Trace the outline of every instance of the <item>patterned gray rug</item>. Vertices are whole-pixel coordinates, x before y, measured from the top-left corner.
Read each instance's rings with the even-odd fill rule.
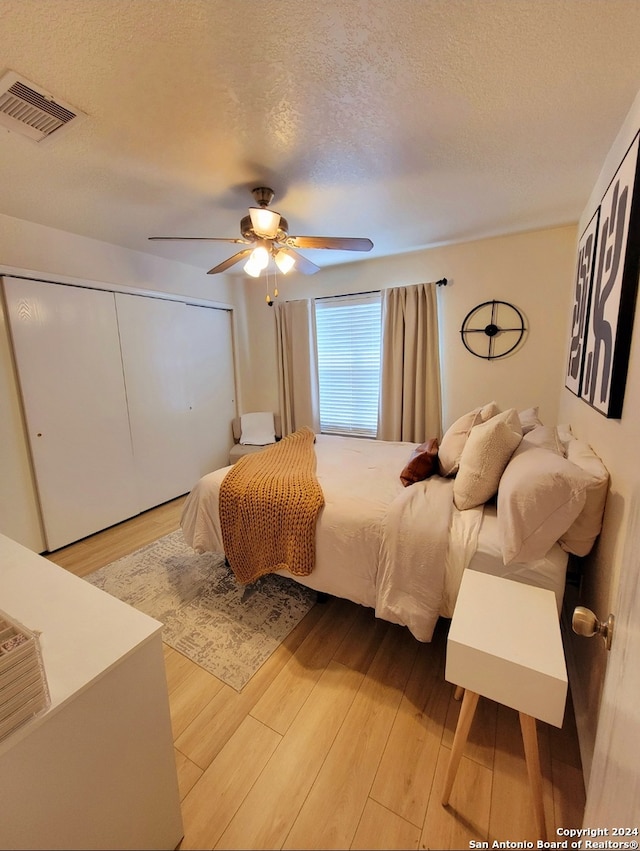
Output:
[[[248,586],[240,585],[220,554],[197,554],[184,542],[183,533],[179,530],[86,576],[87,581],[163,623],[163,641],[238,691],[242,688],[316,602],[316,593],[292,580],[275,575],[266,576]]]

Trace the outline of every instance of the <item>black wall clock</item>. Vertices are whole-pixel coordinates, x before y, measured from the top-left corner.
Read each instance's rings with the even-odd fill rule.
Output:
[[[469,352],[478,357],[489,360],[500,358],[514,351],[522,339],[526,329],[523,314],[513,305],[503,301],[493,300],[476,305],[464,318],[460,331],[463,343]]]

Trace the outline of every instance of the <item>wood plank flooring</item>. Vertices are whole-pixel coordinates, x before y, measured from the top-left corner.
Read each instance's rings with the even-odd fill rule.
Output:
[[[166,670],[185,833],[179,849],[468,849],[470,841],[537,841],[517,712],[481,697],[448,807],[441,806],[440,800],[460,703],[454,699],[454,687],[443,679],[448,621],[440,620],[432,643],[417,643],[407,629],[375,619],[372,611],[342,599],[316,605],[239,694],[165,644]],[[585,796],[573,710],[569,699],[562,730],[538,722],[548,839],[556,839],[555,828],[581,827]],[[49,555],[49,559],[81,577],[180,527],[181,498]]]

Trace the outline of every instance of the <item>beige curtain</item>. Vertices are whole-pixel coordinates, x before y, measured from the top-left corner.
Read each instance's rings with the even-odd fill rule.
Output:
[[[315,302],[310,299],[285,302],[276,306],[277,360],[278,364],[279,404],[282,422],[282,432],[285,436],[304,426],[308,426],[316,432],[320,431],[318,377],[315,315]]]
[[[377,438],[384,440],[400,440],[421,443],[432,437],[441,438],[441,397],[437,306],[435,284],[427,283],[383,290],[382,303],[381,381]]]

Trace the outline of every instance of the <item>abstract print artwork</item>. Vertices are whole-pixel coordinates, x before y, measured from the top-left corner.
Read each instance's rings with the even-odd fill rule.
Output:
[[[589,302],[592,286],[596,244],[597,243],[598,223],[600,210],[598,209],[587,226],[579,242],[575,281],[574,298],[572,313],[570,344],[565,386],[576,395],[580,396],[583,371],[585,344],[585,337],[587,326]]]
[[[590,300],[587,315],[584,358],[579,396],[608,418],[621,418],[637,292],[640,255],[640,193],[638,189],[638,158],[639,136],[636,135],[601,202]]]

